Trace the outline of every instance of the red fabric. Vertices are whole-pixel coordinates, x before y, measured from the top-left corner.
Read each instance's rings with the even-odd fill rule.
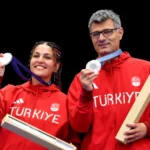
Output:
[[[82,102],[83,100],[83,102],[87,102],[91,100],[92,98],[92,91],[87,91],[84,89],[82,89],[82,92],[81,92],[79,100]]]
[[[145,82],[147,78],[150,73],[150,62],[143,60],[132,58],[127,52],[123,52],[119,58],[111,61],[111,63],[105,63],[101,70],[100,69],[99,75],[94,81],[95,85],[99,88],[93,90],[92,95],[92,99],[89,92],[86,97],[86,91],[83,95],[83,92],[80,81],[79,72],[75,77],[69,88],[68,93],[68,102],[70,122],[74,130],[85,134],[82,144],[81,150],[128,150],[150,150],[150,138],[146,137],[142,139],[126,145],[122,144],[115,139],[115,137],[137,96]],[[139,122],[147,122],[148,136],[150,132],[150,106],[149,104],[141,117]]]
[[[147,131],[147,137],[150,137],[150,121],[146,121],[148,122],[144,122],[144,123],[146,126],[148,130]]]
[[[16,117],[21,120],[26,122],[40,129],[61,139],[68,142],[72,142],[74,137],[70,137],[68,140],[68,135],[70,131],[69,129],[69,125],[67,107],[67,96],[63,93],[53,84],[50,87],[41,85],[35,86],[31,85],[29,81],[24,84],[16,86],[10,85],[9,85],[1,89],[0,98],[1,105],[0,110],[0,119],[1,119],[8,113]],[[46,148],[45,148],[10,131],[6,129],[1,127],[0,130],[0,150],[7,150],[9,149],[14,150],[29,149],[42,150],[46,150]],[[76,144],[79,141],[77,137],[75,137]]]

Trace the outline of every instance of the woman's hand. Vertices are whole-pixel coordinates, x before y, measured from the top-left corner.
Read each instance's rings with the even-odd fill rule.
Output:
[[[3,77],[5,70],[5,66],[3,65],[2,64],[0,60],[0,76],[1,77]],[[1,57],[4,57],[3,54],[4,53],[0,53],[0,58],[1,60]]]

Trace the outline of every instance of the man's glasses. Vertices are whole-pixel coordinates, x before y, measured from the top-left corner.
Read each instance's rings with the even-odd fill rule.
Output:
[[[91,32],[90,34],[91,38],[95,39],[99,38],[100,34],[102,33],[105,38],[106,36],[106,38],[112,35],[114,30],[117,30],[119,28],[115,28],[113,29],[107,29],[100,31]]]

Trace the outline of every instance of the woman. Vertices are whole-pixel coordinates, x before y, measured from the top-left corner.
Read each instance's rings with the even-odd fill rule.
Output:
[[[67,109],[67,96],[63,93],[61,91],[58,87],[60,87],[60,75],[61,67],[60,58],[61,54],[58,47],[55,43],[42,41],[35,43],[31,52],[30,65],[30,69],[33,73],[41,78],[45,82],[50,84],[48,85],[44,85],[38,80],[32,76],[30,81],[28,81],[23,84],[15,86],[10,84],[1,89],[0,96],[0,123],[4,117],[7,113],[38,128],[61,139],[65,141],[73,143],[74,139],[78,144],[78,139],[73,137],[68,137],[69,129]],[[6,129],[1,127],[0,130],[0,150],[26,150],[32,148],[36,150],[45,150],[47,149],[29,140],[10,131]],[[3,76],[5,68],[4,66],[1,66],[1,76]],[[3,53],[0,56],[3,57]]]

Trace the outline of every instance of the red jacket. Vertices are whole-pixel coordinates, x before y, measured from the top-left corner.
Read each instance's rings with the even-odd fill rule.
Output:
[[[88,92],[82,89],[80,82],[80,74],[78,73],[71,84],[68,93],[70,120],[72,126],[76,131],[85,133],[85,135],[82,144],[82,150],[150,150],[150,105],[148,105],[141,118],[140,121],[145,123],[148,129],[148,133],[146,137],[127,145],[122,144],[115,139],[115,137],[137,96],[145,82],[147,78],[150,73],[150,62],[143,60],[132,58],[127,52],[123,52],[119,58],[115,60],[111,60],[111,63],[105,63],[100,72],[98,77],[94,81],[95,88],[92,92]]]
[[[2,89],[1,88],[0,95],[0,121],[1,123],[2,119],[6,114],[10,114],[36,127],[65,141],[69,142],[67,138],[68,138],[69,130],[68,116],[67,107],[67,96],[63,93],[53,84],[50,86],[44,86],[42,85],[34,86],[29,82],[24,83],[26,84],[18,85],[19,86],[8,85]],[[1,127],[0,130],[0,150],[28,150],[32,149],[39,150],[45,150],[47,149],[33,142],[6,129]]]

